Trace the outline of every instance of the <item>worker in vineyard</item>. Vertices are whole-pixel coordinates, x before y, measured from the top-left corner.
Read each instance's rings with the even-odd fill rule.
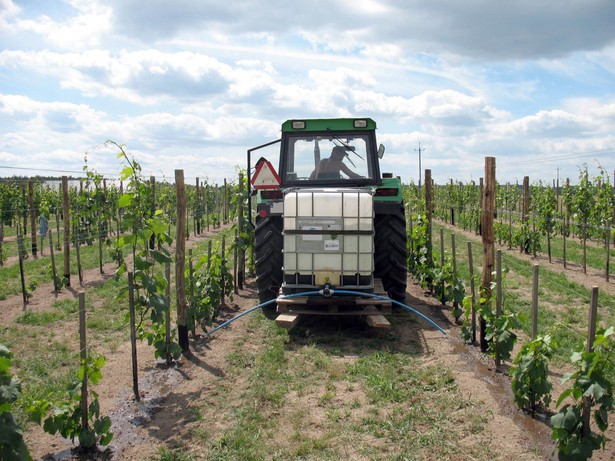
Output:
[[[327,178],[340,179],[340,173],[343,173],[350,178],[361,178],[361,175],[354,172],[345,164],[343,162],[344,158],[348,155],[346,149],[342,146],[335,146],[332,150],[330,157],[319,161],[314,170],[310,175],[310,179],[320,179]]]

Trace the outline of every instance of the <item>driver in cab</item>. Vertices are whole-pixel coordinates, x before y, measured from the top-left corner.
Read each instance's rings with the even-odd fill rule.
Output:
[[[340,174],[342,172],[350,178],[361,178],[362,176],[352,171],[347,165],[343,163],[344,158],[348,155],[346,149],[342,146],[335,146],[332,150],[331,155],[327,158],[320,160],[313,171],[310,175],[310,179],[321,179],[328,178],[337,179],[341,178]]]

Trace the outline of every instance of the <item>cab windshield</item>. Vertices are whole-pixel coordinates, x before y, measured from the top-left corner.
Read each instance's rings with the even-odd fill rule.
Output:
[[[286,182],[297,183],[317,181],[322,182],[332,182],[366,180],[373,179],[374,175],[372,164],[370,160],[372,155],[369,135],[354,132],[350,135],[346,134],[333,136],[329,135],[317,136],[304,134],[287,136],[286,153],[283,173]]]

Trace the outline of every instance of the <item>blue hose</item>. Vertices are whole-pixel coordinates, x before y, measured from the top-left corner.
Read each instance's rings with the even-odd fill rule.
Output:
[[[248,311],[243,312],[229,320],[221,324],[209,332],[208,331],[208,336],[219,330],[227,326],[231,323],[240,318],[256,310],[264,307],[277,301],[277,298],[267,301],[247,310]],[[288,295],[279,297],[286,299],[300,296],[315,295],[322,294],[318,291],[311,291],[309,292],[305,292]]]
[[[428,322],[441,332],[446,335],[446,332],[433,321],[420,312],[413,308],[398,301],[391,299],[387,297],[370,293],[366,293],[347,290],[332,290],[333,293],[340,294],[357,295],[370,297],[375,299],[388,300],[410,311],[411,312],[416,314]]]
[[[416,314],[428,322],[441,332],[446,335],[446,332],[434,322],[423,314],[411,307],[400,302],[387,297],[370,293],[360,292],[348,290],[332,290],[331,288],[330,293],[332,294],[355,295],[390,301]],[[223,328],[242,317],[248,314],[275,302],[276,302],[278,298],[274,298],[274,299],[264,302],[241,313],[229,320],[221,324],[209,332],[208,331],[208,336]],[[324,290],[319,291],[312,291],[280,296],[279,299],[288,299],[301,296],[322,295]]]

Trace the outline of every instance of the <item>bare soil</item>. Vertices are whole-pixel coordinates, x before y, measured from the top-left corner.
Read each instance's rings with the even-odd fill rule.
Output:
[[[145,342],[138,345],[141,403],[133,398],[130,344],[126,343],[114,350],[104,351],[107,361],[103,370],[104,378],[96,390],[100,394],[101,412],[112,417],[114,437],[110,447],[97,455],[78,456],[69,440],[45,434],[39,426],[29,426],[25,434],[27,445],[35,459],[90,459],[133,460],[158,459],[160,447],[172,445],[178,438],[187,437],[195,419],[193,408],[198,404],[224,397],[218,395],[223,386],[240,389],[249,383],[238,381],[228,382],[231,378],[225,358],[237,341],[246,335],[246,323],[242,319],[209,338],[199,337],[191,341],[191,357],[183,357],[179,364],[170,368],[154,358],[152,350]],[[426,294],[422,288],[409,280],[406,303],[435,320],[447,332],[446,337],[422,320],[397,326],[393,315],[390,333],[401,341],[414,342],[423,362],[449,369],[454,373],[455,381],[465,396],[487,409],[487,426],[481,436],[496,448],[498,459],[530,460],[551,459],[552,446],[549,427],[545,417],[534,419],[520,412],[514,404],[506,368],[497,373],[491,360],[474,347],[463,344],[460,339],[459,328],[452,319],[448,309]],[[257,304],[257,297],[252,280],[248,280],[245,287],[221,313],[224,320]],[[39,287],[35,298],[26,308],[36,311],[51,310],[54,300],[76,296],[77,289],[66,289],[56,296],[51,285]],[[0,323],[7,326],[24,310],[21,297],[15,296],[0,302]],[[212,431],[224,431],[228,424],[212,407],[199,417],[208,421]],[[598,283],[597,277],[570,270],[570,276],[580,283]],[[84,286],[102,282],[101,276],[96,269],[84,273]],[[608,442],[606,452],[597,453],[594,459],[615,459],[615,448]],[[356,360],[352,350],[341,347],[339,362]],[[346,397],[360,400],[365,397],[355,393]],[[106,272],[110,274],[114,271],[111,265]],[[247,342],[245,347],[259,347]],[[207,238],[211,235],[200,235],[198,239]],[[555,380],[559,373],[553,370]],[[301,402],[308,407],[311,402]]]

